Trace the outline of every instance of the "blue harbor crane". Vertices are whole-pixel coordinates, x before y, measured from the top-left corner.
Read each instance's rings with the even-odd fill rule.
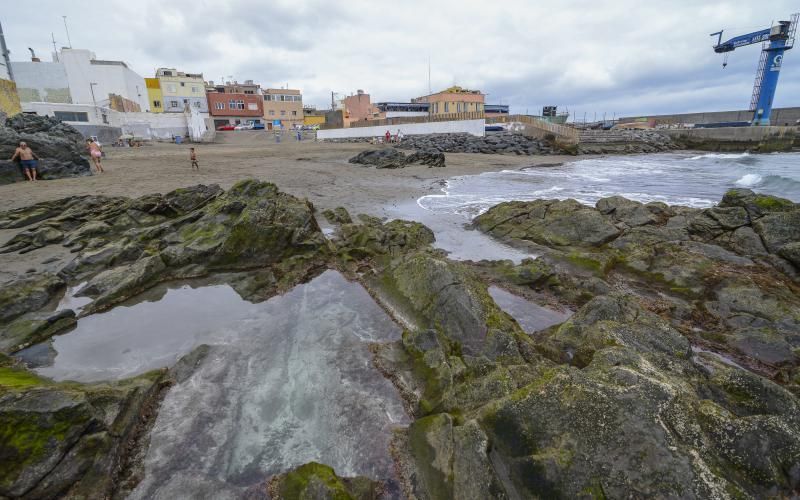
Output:
[[[769,125],[773,101],[785,51],[792,48],[800,14],[796,13],[791,16],[791,21],[780,21],[769,28],[735,37],[722,43],[722,31],[710,34],[717,37],[717,43],[713,48],[716,53],[726,53],[723,68],[727,65],[727,53],[748,45],[762,43],[762,50],[749,110],[753,112],[752,125]]]

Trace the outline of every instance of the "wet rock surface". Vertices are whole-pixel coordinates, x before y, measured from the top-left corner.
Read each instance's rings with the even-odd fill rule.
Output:
[[[201,276],[217,279],[270,314],[232,328],[244,340],[198,347],[168,371],[108,383],[65,383],[42,378],[4,356],[0,368],[1,495],[31,497],[132,495],[171,498],[192,490],[196,496],[307,498],[505,498],[656,497],[689,498],[792,497],[800,488],[800,291],[796,258],[798,204],[745,190],[731,190],[715,208],[697,209],[606,197],[590,208],[572,201],[544,200],[500,204],[474,220],[478,229],[539,256],[521,261],[454,262],[433,247],[434,233],[419,223],[351,215],[341,208],[325,214],[334,228],[330,241],[323,237],[309,205],[264,183],[245,181],[225,192],[207,185],[134,200],[84,196],[0,214],[0,227],[18,230],[4,248],[17,254],[59,244],[75,250],[73,259],[55,274],[42,272],[5,284],[13,291],[0,296],[2,346],[16,346],[52,335],[75,319],[71,312],[53,313],[63,289],[92,298],[79,317],[112,307],[163,281]],[[401,415],[399,395],[410,418],[388,433],[386,415]],[[317,288],[322,280],[335,280],[342,288]],[[373,300],[403,326],[401,334]],[[45,364],[59,353],[35,353]],[[125,426],[146,414],[147,426]],[[34,439],[19,440],[19,428]]]
[[[348,161],[351,163],[389,169],[398,168],[404,168],[416,164],[426,165],[430,167],[445,167],[445,158],[442,152],[425,150],[415,152],[409,155],[392,148],[386,148],[377,150],[368,150],[358,154]]]
[[[0,185],[26,180],[18,163],[9,161],[21,141],[25,141],[39,158],[38,168],[41,179],[53,179],[91,175],[89,161],[85,154],[85,140],[77,130],[52,118],[20,113],[0,124]]]

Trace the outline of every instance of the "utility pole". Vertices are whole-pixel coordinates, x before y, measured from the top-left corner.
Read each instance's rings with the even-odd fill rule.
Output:
[[[63,16],[62,16],[65,28],[66,33],[68,40],[69,47],[71,50],[72,46],[70,37],[66,20],[67,16],[65,15]]]
[[[429,54],[428,61],[428,95],[432,95],[431,78],[431,59]]]
[[[6,45],[1,23],[0,26],[0,56],[2,56],[5,65],[8,73],[10,81],[14,81],[14,78],[9,55],[9,52]]]

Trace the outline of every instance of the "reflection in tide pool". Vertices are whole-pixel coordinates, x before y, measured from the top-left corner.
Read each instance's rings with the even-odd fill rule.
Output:
[[[564,322],[572,315],[572,311],[561,312],[540,306],[523,298],[495,286],[490,286],[488,292],[499,307],[514,318],[523,330],[527,333],[532,334],[550,327]]]
[[[84,380],[124,377],[169,364],[201,343],[212,346],[191,376],[168,390],[152,430],[144,462],[144,477],[130,498],[237,498],[269,476],[313,460],[328,464],[341,476],[362,475],[397,486],[389,448],[393,427],[409,424],[396,388],[374,368],[368,343],[399,339],[400,330],[359,284],[346,281],[338,272],[328,271],[305,285],[299,285],[286,294],[257,304],[246,303],[228,285],[154,290],[158,300],[131,305],[81,319],[75,331],[56,338],[54,348],[58,353],[52,366],[38,370],[45,375]]]

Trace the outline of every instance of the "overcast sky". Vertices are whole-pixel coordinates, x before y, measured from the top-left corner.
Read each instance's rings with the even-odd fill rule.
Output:
[[[73,47],[93,50],[99,59],[124,60],[143,77],[152,76],[156,67],[173,67],[186,72],[202,72],[208,81],[231,75],[239,81],[252,79],[266,87],[288,86],[303,89],[304,103],[325,107],[330,101],[330,91],[348,94],[362,88],[376,101],[405,101],[428,92],[428,58],[431,62],[431,86],[434,91],[455,84],[487,92],[487,103],[511,104],[513,112],[540,113],[542,105],[556,105],[582,118],[584,113],[612,116],[674,112],[747,109],[759,56],[758,45],[735,50],[730,56],[727,70],[721,67],[723,56],[713,53],[710,33],[724,28],[729,36],[762,29],[800,9],[799,1],[764,0],[728,1],[647,1],[637,0],[559,1],[510,0],[478,2],[463,0],[328,1],[324,0],[67,1],[1,0],[0,19],[13,60],[28,60],[31,46],[43,60],[50,60],[52,31],[59,47],[68,43],[61,15],[66,15]],[[776,106],[800,106],[800,50],[787,53],[775,101]]]

